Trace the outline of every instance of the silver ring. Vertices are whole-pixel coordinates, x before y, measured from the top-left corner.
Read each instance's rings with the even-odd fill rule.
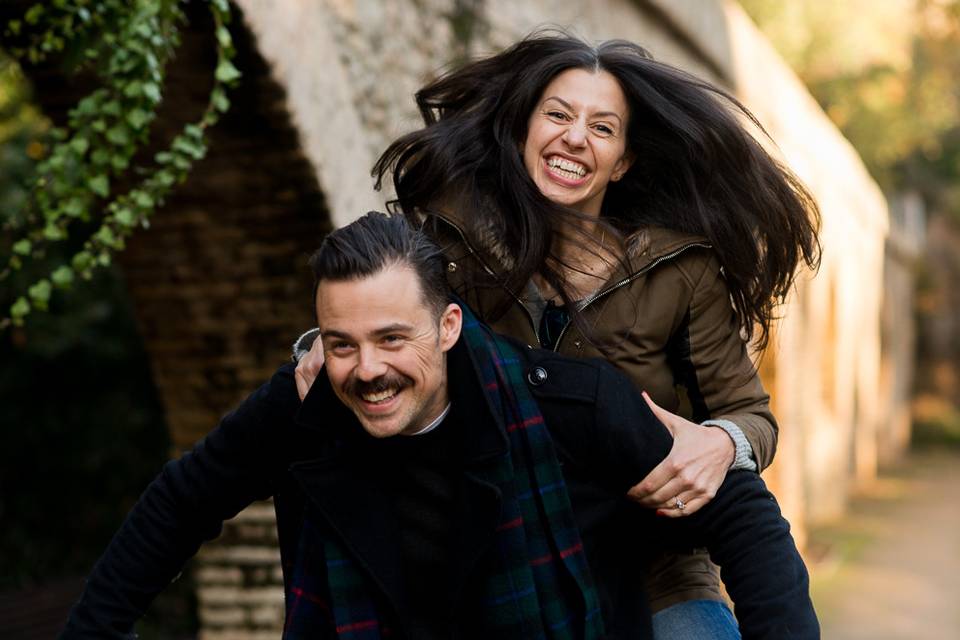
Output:
[[[679,496],[675,497],[675,507],[679,510],[681,511],[685,509],[686,505],[686,503],[679,498]]]

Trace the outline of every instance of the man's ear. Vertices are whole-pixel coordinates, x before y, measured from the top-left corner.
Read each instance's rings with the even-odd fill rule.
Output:
[[[439,326],[439,336],[441,349],[445,352],[452,348],[459,338],[462,327],[462,310],[456,303],[449,303],[441,315]]]

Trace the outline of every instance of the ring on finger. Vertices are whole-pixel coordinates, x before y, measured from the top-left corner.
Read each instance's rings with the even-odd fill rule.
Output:
[[[682,511],[686,508],[686,503],[682,500],[681,500],[679,496],[676,496],[674,505],[676,509]]]

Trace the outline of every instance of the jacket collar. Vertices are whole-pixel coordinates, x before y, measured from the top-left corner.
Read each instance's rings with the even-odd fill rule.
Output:
[[[616,281],[644,271],[658,261],[669,257],[690,247],[698,246],[707,248],[712,245],[704,236],[687,233],[664,227],[648,226],[636,231],[625,238],[626,251],[629,262],[626,266],[621,265],[615,272],[611,280]],[[476,238],[472,242],[464,230],[466,226],[462,216],[451,211],[431,211],[424,214],[425,219],[432,219],[451,228],[461,239],[464,244],[483,264],[491,273],[503,279],[512,267],[514,261],[502,239],[502,231],[492,222],[482,224],[475,232]]]

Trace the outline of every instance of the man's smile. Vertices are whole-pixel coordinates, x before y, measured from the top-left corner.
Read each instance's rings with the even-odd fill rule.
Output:
[[[402,393],[408,388],[415,384],[414,380],[404,375],[396,373],[390,373],[369,381],[360,380],[355,377],[348,382],[345,391],[356,400],[361,410],[368,415],[385,415],[391,413],[402,400]]]
[[[392,390],[386,390],[381,392],[361,394],[361,398],[367,403],[378,404],[382,403],[394,397],[399,393],[400,389],[394,389]]]

